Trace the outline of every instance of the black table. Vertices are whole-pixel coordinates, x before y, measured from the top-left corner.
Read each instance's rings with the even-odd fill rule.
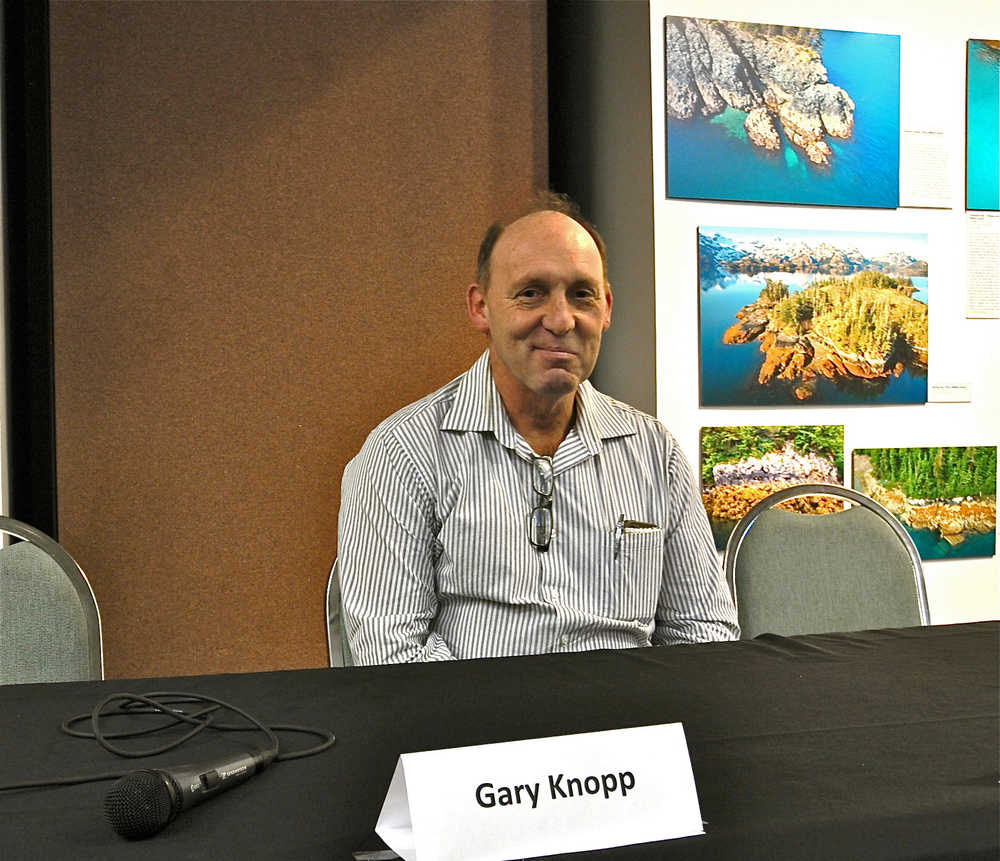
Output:
[[[325,726],[338,734],[337,746],[315,757],[276,764],[249,781],[181,815],[157,836],[137,843],[118,838],[103,819],[107,783],[0,794],[0,859],[132,859],[277,858],[346,861],[371,833],[399,753],[403,752],[677,721],[684,723],[707,835],[587,854],[608,861],[644,859],[992,859],[1000,856],[998,775],[1000,622],[785,638],[765,636],[754,641],[423,665],[0,687],[0,784],[33,777],[169,765],[197,758],[202,743],[217,752],[232,742],[216,737],[159,760],[121,763],[92,743],[63,736],[56,728],[66,716],[89,710],[111,691],[189,690],[231,701],[271,722]]]

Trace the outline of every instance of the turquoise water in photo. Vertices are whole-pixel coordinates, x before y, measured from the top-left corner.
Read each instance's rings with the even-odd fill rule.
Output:
[[[976,48],[976,41],[972,40],[969,47],[968,70],[967,188],[967,208],[983,210],[1000,210],[1000,60],[996,54],[985,54]]]
[[[767,386],[760,385],[757,378],[764,358],[758,341],[745,344],[724,344],[722,338],[725,331],[738,320],[735,313],[758,298],[766,277],[786,280],[792,293],[797,292],[813,278],[827,277],[822,275],[809,276],[763,273],[755,277],[733,276],[723,286],[700,291],[701,407],[747,406],[838,405],[925,403],[927,395],[927,375],[906,369],[897,377],[871,381],[852,378],[840,378],[835,381],[818,376],[813,398],[801,402],[793,396],[793,389],[802,382],[773,379]],[[918,289],[913,297],[926,303],[928,299],[928,279],[915,277],[911,280]]]
[[[906,527],[907,532],[913,540],[921,558],[927,560],[948,558],[952,559],[961,558],[990,557],[995,555],[996,541],[996,531],[985,533],[967,535],[962,543],[954,547],[940,537],[936,531],[926,530],[917,530]]]
[[[750,144],[742,124],[747,114],[731,108],[713,119],[699,118],[685,121],[667,118],[667,193],[671,197],[896,208],[898,204],[899,146],[899,36],[823,29],[823,59],[831,82],[845,89],[856,103],[854,135],[850,140],[827,138],[833,152],[829,166],[812,165],[802,151],[787,142],[779,123],[775,123],[784,145],[781,152],[768,152]]]
[[[953,547],[935,531],[913,529],[903,524],[914,543],[921,560],[929,560],[992,557],[996,551],[996,532],[969,534],[961,544]],[[709,518],[716,547],[720,551],[725,549],[729,537],[738,520],[720,520]]]

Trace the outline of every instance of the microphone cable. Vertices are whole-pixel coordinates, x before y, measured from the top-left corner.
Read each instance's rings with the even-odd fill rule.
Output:
[[[89,714],[79,714],[66,719],[60,726],[61,731],[73,737],[94,740],[112,754],[125,758],[151,757],[173,750],[207,729],[223,732],[261,732],[267,737],[269,746],[260,756],[267,762],[284,761],[316,755],[330,748],[337,739],[332,732],[317,728],[285,724],[268,725],[233,704],[206,695],[173,691],[158,691],[145,694],[122,692],[109,695],[99,702]],[[119,779],[132,772],[115,771],[87,775],[65,776],[0,784],[0,791],[70,785]],[[186,723],[191,727],[179,737],[156,746],[142,749],[128,749],[114,742],[120,740],[146,737],[178,727]],[[153,726],[140,729],[109,731],[101,724],[110,718],[121,717],[135,718],[143,716],[160,716],[165,719]],[[277,736],[279,732],[302,733],[323,739],[313,747],[282,752]],[[226,710],[243,718],[246,723],[221,723],[216,718]],[[76,724],[90,720],[90,730],[77,729]]]

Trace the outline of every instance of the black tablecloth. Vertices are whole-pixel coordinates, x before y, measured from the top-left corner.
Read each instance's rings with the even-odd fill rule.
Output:
[[[347,861],[371,834],[399,753],[677,721],[684,723],[707,835],[614,849],[586,856],[611,861],[642,859],[992,859],[1000,856],[998,775],[1000,622],[975,624],[786,638],[763,636],[754,641],[393,667],[308,670],[239,675],[0,687],[0,784],[30,778],[176,764],[237,744],[216,736],[178,754],[123,764],[91,742],[69,738],[57,730],[64,717],[89,710],[111,691],[186,690],[231,701],[270,722],[324,726],[337,733],[338,744],[319,756],[282,763],[180,816],[156,837],[133,843],[117,837],[102,817],[108,783],[0,793],[0,859],[121,859],[285,858]],[[310,744],[308,739],[288,738],[290,745]]]

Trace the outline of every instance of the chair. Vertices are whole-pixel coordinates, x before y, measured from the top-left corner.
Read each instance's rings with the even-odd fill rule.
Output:
[[[340,590],[338,561],[334,560],[328,580],[326,595],[328,649],[331,667],[346,667],[355,666],[346,633],[343,615],[341,594]]]
[[[101,621],[95,595],[83,571],[66,550],[51,538],[33,527],[8,517],[0,517],[3,545],[0,549],[0,683],[6,684],[104,679]]]
[[[743,637],[748,640],[762,633],[789,635],[929,625],[929,613],[920,556],[902,524],[882,506],[857,491],[834,485],[806,484],[778,490],[755,505],[738,523],[728,540],[724,556],[725,574],[736,604]],[[798,497],[820,495],[854,502],[854,506],[831,514],[803,514],[773,508],[779,503]]]

